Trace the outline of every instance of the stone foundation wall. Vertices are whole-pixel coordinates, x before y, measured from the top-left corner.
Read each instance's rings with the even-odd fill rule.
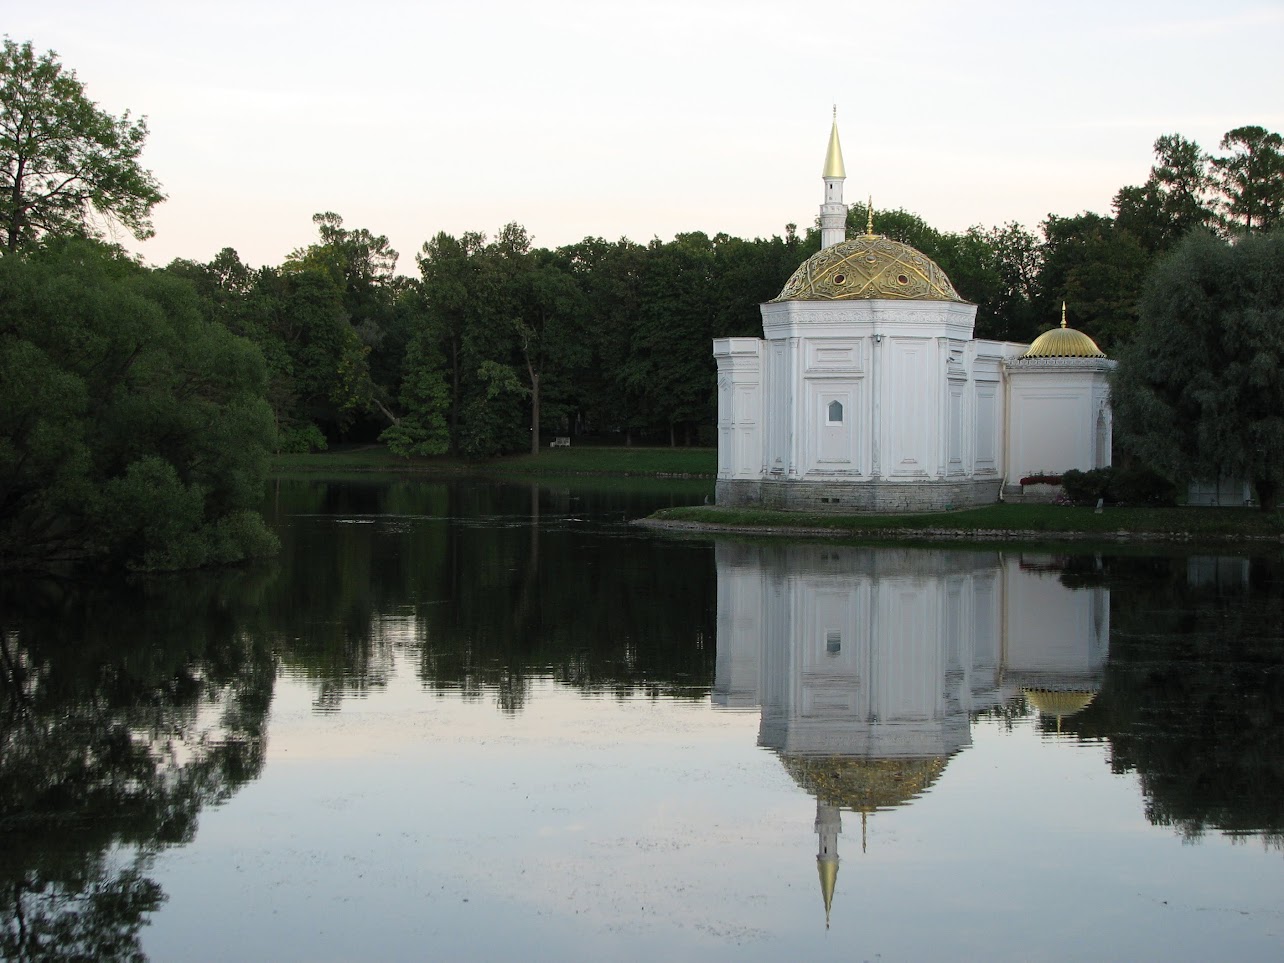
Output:
[[[1001,480],[997,477],[983,480],[970,479],[899,482],[880,480],[787,481],[719,479],[716,483],[716,504],[726,507],[755,507],[774,510],[842,514],[869,513],[888,514],[943,511],[992,504],[998,501]]]
[[[1038,484],[1023,486],[1018,484],[1003,486],[1002,500],[1011,504],[1053,504],[1063,492],[1062,486]]]

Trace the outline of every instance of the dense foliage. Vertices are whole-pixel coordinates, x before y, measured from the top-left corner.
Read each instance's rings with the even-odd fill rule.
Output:
[[[1226,242],[1207,233],[1194,233],[1155,270],[1141,303],[1141,322],[1131,343],[1121,356],[1112,390],[1121,443],[1172,479],[1251,479],[1262,509],[1274,510],[1284,472],[1284,230]]]
[[[271,551],[275,543],[256,512],[273,434],[264,392],[263,361],[251,344],[203,318],[192,288],[164,272],[144,270],[114,251],[85,240],[54,243],[29,255],[0,257],[0,569],[45,568],[54,563],[89,563],[140,569],[174,569],[229,562]]]
[[[229,248],[208,264],[177,261],[167,269],[196,282],[211,318],[258,343],[267,360],[280,450],[306,450],[332,440],[384,440],[400,455],[454,454],[474,459],[539,447],[548,435],[595,436],[623,443],[712,444],[715,408],[713,338],[760,334],[759,304],[775,296],[796,267],[819,247],[819,232],[787,225],[783,236],[750,240],[693,232],[646,244],[590,238],[552,250],[537,248],[523,226],[509,223],[494,234],[435,235],[416,255],[417,277],[396,275],[397,254],[383,237],[345,227],[337,214],[318,214],[319,239],[274,268],[251,269]],[[1119,189],[1111,216],[1088,212],[1070,216],[1050,215],[1035,231],[1018,224],[943,233],[905,210],[874,211],[874,230],[918,248],[940,264],[963,297],[978,304],[977,337],[1027,342],[1054,324],[1067,301],[1071,323],[1116,355],[1137,329],[1137,304],[1150,270],[1192,230],[1214,230],[1224,237],[1268,228],[1277,221],[1284,186],[1279,137],[1257,127],[1228,132],[1218,158],[1176,133],[1156,139],[1154,165],[1145,183]],[[869,211],[856,203],[849,213],[849,234],[865,231]]]
[[[1176,500],[1175,486],[1167,478],[1149,469],[1130,466],[1095,469],[1087,471],[1069,470],[1058,480],[1068,500],[1076,506],[1113,505],[1166,507],[1174,505]]]

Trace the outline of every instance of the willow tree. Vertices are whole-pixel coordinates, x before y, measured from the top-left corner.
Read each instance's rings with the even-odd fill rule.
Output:
[[[1140,303],[1140,319],[1133,338],[1121,354],[1113,386],[1113,402],[1119,443],[1174,480],[1246,478],[1253,482],[1262,510],[1274,510],[1284,474],[1284,231],[1261,235],[1248,235],[1231,244],[1206,233],[1194,233],[1154,269]]]

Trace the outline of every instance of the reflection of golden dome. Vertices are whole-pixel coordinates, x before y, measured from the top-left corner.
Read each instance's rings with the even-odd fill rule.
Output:
[[[799,786],[826,804],[861,812],[868,812],[900,806],[922,794],[939,776],[948,761],[946,757],[869,759],[857,757],[782,755],[781,759],[787,771]]]
[[[885,299],[963,302],[947,277],[936,263],[910,246],[883,236],[868,234],[823,249],[803,263],[789,279],[775,301]]]
[[[1026,699],[1041,715],[1054,716],[1058,719],[1073,715],[1087,708],[1095,700],[1095,693],[1088,691],[1060,691],[1044,689],[1027,689],[1023,690]]]

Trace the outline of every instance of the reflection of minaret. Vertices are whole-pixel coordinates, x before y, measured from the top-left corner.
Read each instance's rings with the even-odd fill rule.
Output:
[[[841,831],[841,817],[839,807],[824,803],[818,796],[815,830],[819,838],[819,848],[817,856],[817,864],[826,916],[826,928],[829,928],[831,910],[839,862],[837,851],[837,838]]]

